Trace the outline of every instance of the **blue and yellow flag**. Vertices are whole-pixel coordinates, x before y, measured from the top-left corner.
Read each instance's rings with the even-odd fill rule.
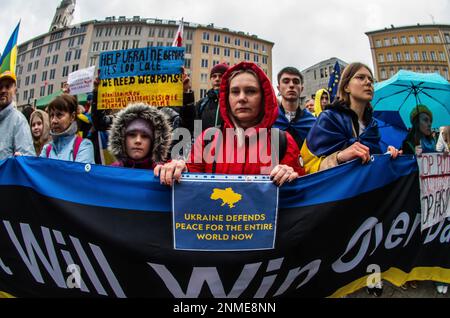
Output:
[[[334,101],[337,94],[337,92],[340,80],[341,72],[339,64],[337,60],[334,67],[334,70],[330,77],[330,79],[328,85],[328,90],[330,97],[330,104]]]
[[[17,41],[19,32],[20,22],[19,22],[10,38],[0,59],[0,74],[9,71],[13,73],[15,73],[16,64],[17,56]]]

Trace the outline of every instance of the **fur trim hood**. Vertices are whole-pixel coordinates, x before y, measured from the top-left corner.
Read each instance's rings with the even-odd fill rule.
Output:
[[[165,162],[169,155],[172,138],[172,130],[167,117],[161,110],[143,103],[139,103],[135,104],[132,104],[115,115],[109,134],[108,150],[119,160],[126,160],[128,157],[125,150],[125,131],[127,126],[134,120],[140,118],[148,122],[154,130],[154,135],[151,153],[151,160],[156,163]]]

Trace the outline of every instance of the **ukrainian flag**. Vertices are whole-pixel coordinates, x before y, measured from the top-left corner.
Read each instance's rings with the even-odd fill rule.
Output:
[[[10,38],[2,55],[0,59],[0,74],[4,72],[9,71],[13,73],[15,73],[16,62],[17,58],[17,41],[19,32],[20,22],[19,22]]]

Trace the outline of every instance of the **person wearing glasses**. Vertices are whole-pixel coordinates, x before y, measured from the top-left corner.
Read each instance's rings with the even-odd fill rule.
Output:
[[[310,131],[301,149],[301,153],[307,173],[313,173],[331,168],[355,159],[360,158],[363,164],[369,162],[372,154],[381,154],[380,137],[377,123],[373,117],[373,109],[371,104],[374,94],[374,83],[373,74],[369,67],[361,63],[352,63],[345,68],[339,87],[336,101],[327,106]],[[388,150],[394,159],[398,156],[399,152],[395,147],[389,146]]]

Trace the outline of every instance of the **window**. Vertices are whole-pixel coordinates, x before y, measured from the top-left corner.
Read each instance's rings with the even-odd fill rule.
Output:
[[[440,58],[441,61],[445,61],[445,56],[444,52],[439,52]]]
[[[189,69],[190,67],[191,69],[191,59],[185,59],[185,67]]]
[[[32,68],[32,63],[29,63],[27,67],[27,72],[31,72]]]
[[[169,31],[168,29],[168,36],[166,37],[170,38],[174,38],[175,34],[175,30],[174,29],[170,29]]]
[[[154,43],[153,41],[148,41],[147,43],[147,47],[153,47]]]
[[[192,52],[192,45],[190,44],[186,44],[186,54],[191,54]]]
[[[142,27],[136,27],[135,30],[135,35],[141,35]]]
[[[93,56],[95,57],[91,57],[90,59],[90,63],[89,66],[93,66],[96,65],[97,57]],[[68,66],[67,68],[67,73],[68,71]]]
[[[51,53],[53,50],[53,44],[54,43],[50,44],[49,45],[47,48],[47,53]]]
[[[23,53],[21,62],[24,62],[25,60],[26,54],[24,54]]]
[[[28,99],[28,91],[25,91],[24,94],[24,100],[27,101]]]
[[[444,38],[445,36],[445,41],[446,43],[450,43],[450,34],[449,33],[445,33]]]
[[[193,41],[193,32],[191,31],[187,31],[186,34],[186,39],[191,41],[192,39]]]
[[[416,42],[415,37],[414,36],[410,36],[409,39],[410,44],[415,44]]]
[[[422,59],[423,61],[427,61],[428,60],[428,56],[426,51],[423,51],[422,54]]]
[[[246,52],[244,54],[244,59],[248,61],[250,60],[250,53]]]
[[[133,43],[133,48],[139,48],[140,44],[140,41],[138,40],[134,40]]]
[[[416,51],[415,50],[413,54],[414,60],[415,61],[419,61],[420,60],[419,55],[420,54]]]
[[[72,72],[74,72],[78,70],[79,69],[79,65],[77,64],[75,65],[73,65],[72,70]]]
[[[440,38],[438,35],[434,35],[433,38],[434,39],[434,43],[441,43]]]
[[[112,32],[112,27],[108,27],[107,29],[106,27],[105,36],[111,36]]]
[[[254,54],[254,62],[258,63],[259,61],[259,56],[256,54]]]
[[[387,58],[388,62],[392,62],[393,60],[392,53],[388,53],[387,56]]]
[[[164,43],[159,41],[157,43],[158,48],[159,47],[164,46]]]
[[[149,37],[154,37],[155,33],[155,29],[151,28],[149,30]]]
[[[402,61],[402,57],[401,53],[397,52],[396,55],[397,61]]]
[[[201,76],[201,83],[208,83],[208,74],[202,73]]]
[[[47,79],[47,71],[44,71],[42,74],[42,81],[46,81]]]
[[[385,61],[384,58],[384,54],[379,54],[378,56],[378,60],[381,64],[382,63]]]
[[[225,48],[224,51],[224,56],[229,57],[230,57],[231,53],[230,54],[230,49],[229,48]]]
[[[69,74],[69,66],[64,66],[63,69],[62,73],[62,77],[67,77]]]
[[[209,41],[210,40],[210,36],[208,32],[203,32],[203,40],[205,41]]]
[[[107,51],[109,48],[109,41],[105,41],[103,42],[102,51]]]
[[[325,77],[324,72],[322,67],[320,70],[320,77],[323,78]]]
[[[71,60],[72,52],[73,51],[67,51],[65,57],[65,62],[69,62]]]
[[[50,57],[46,57],[45,61],[44,66],[45,67],[49,66],[50,62]]]
[[[19,66],[18,69],[18,75],[22,75],[23,71],[23,67],[21,66]]]
[[[52,61],[52,65],[54,65],[58,63],[58,55],[54,55]]]
[[[122,31],[122,27],[116,27],[115,34],[116,36],[120,36]]]
[[[220,48],[218,47],[214,47],[213,50],[213,54],[216,55],[220,55]]]
[[[159,29],[158,36],[158,37],[163,38],[164,37],[165,29]]]
[[[113,41],[112,49],[114,50],[118,50],[119,48],[119,41]]]
[[[381,40],[376,40],[375,45],[378,49],[380,46],[381,48],[382,44]]]
[[[79,49],[75,51],[75,55],[74,60],[79,60],[81,57],[82,50],[80,49]]]
[[[406,36],[402,36],[401,39],[402,44],[407,44],[407,40]]]
[[[45,94],[45,88],[47,87],[43,86],[41,87],[40,88],[40,97],[43,97]]]
[[[426,35],[426,43],[431,44],[432,43],[432,39],[431,35]]]
[[[398,39],[397,37],[393,37],[392,40],[393,45],[398,45],[399,44]]]
[[[431,53],[430,51],[430,56],[432,61],[437,61],[437,57],[435,52],[433,50]]]
[[[245,40],[244,43],[244,47],[246,48],[250,48],[250,42]]]
[[[265,54],[266,50],[266,46],[264,45],[262,45],[262,50]]]
[[[38,47],[40,48],[36,49],[36,57],[40,57],[42,49],[42,47]]]
[[[419,35],[418,38],[418,42],[419,44],[423,44],[424,43],[424,39],[422,35]]]
[[[450,79],[449,76],[448,69],[446,68],[444,68],[443,73],[444,73],[444,77],[448,80]]]
[[[29,99],[33,99],[34,97],[34,89],[30,89],[30,94]]]
[[[267,56],[263,56],[262,58],[263,64],[268,64],[268,57]]]
[[[48,95],[49,95],[53,94],[54,86],[55,85],[51,84],[49,85],[48,86]]]
[[[224,36],[224,43],[229,44],[231,44],[231,38],[228,36]]]
[[[207,45],[202,45],[202,53],[208,54],[209,52],[209,46]]]
[[[36,82],[36,74],[33,74],[31,77],[31,84],[35,84]]]
[[[240,46],[241,44],[241,40],[239,39],[235,39],[235,46]]]
[[[78,39],[78,45],[80,46],[84,44],[84,42],[85,36],[83,35],[84,36],[79,36]]]
[[[214,42],[220,42],[221,40],[221,39],[220,35],[216,34],[214,36]]]
[[[129,41],[128,40],[124,40],[122,43],[122,49],[124,50],[128,49],[129,45]]]
[[[34,70],[37,70],[39,66],[39,60],[38,60],[34,62]]]
[[[30,76],[27,76],[25,79],[25,86],[28,86],[30,82]]]
[[[96,37],[101,37],[102,36],[103,28],[98,28],[96,31]]]
[[[406,61],[410,61],[411,59],[410,52],[405,52],[405,59]]]
[[[255,42],[253,46],[255,51],[258,51],[259,49],[259,44],[256,43]]]
[[[201,67],[204,68],[208,68],[208,60],[204,59],[202,59],[201,62]]]
[[[56,51],[60,50],[61,46],[61,41],[59,41],[55,43],[55,51]]]
[[[50,72],[50,78],[48,79],[52,80],[55,79],[55,74],[56,70],[54,69],[53,68]]]
[[[385,38],[384,41],[385,46],[390,46],[390,39],[389,38]]]
[[[201,89],[200,92],[200,98],[202,98],[206,97],[207,93],[207,90],[205,89]]]
[[[71,38],[70,40],[69,38],[69,42],[68,47],[73,47],[75,42],[75,38]]]
[[[166,46],[169,47],[171,47],[173,42],[166,42]]]
[[[390,77],[393,77],[395,74],[394,68],[391,68],[390,71]]]
[[[30,59],[33,59],[35,55],[35,50],[31,50],[30,55]]]
[[[132,27],[125,27],[125,35],[131,35],[132,29]]]
[[[235,55],[233,56],[237,59],[240,59],[241,55],[240,56],[240,51],[239,50],[235,50]]]
[[[216,60],[213,60],[213,67],[219,64],[220,62]]]

